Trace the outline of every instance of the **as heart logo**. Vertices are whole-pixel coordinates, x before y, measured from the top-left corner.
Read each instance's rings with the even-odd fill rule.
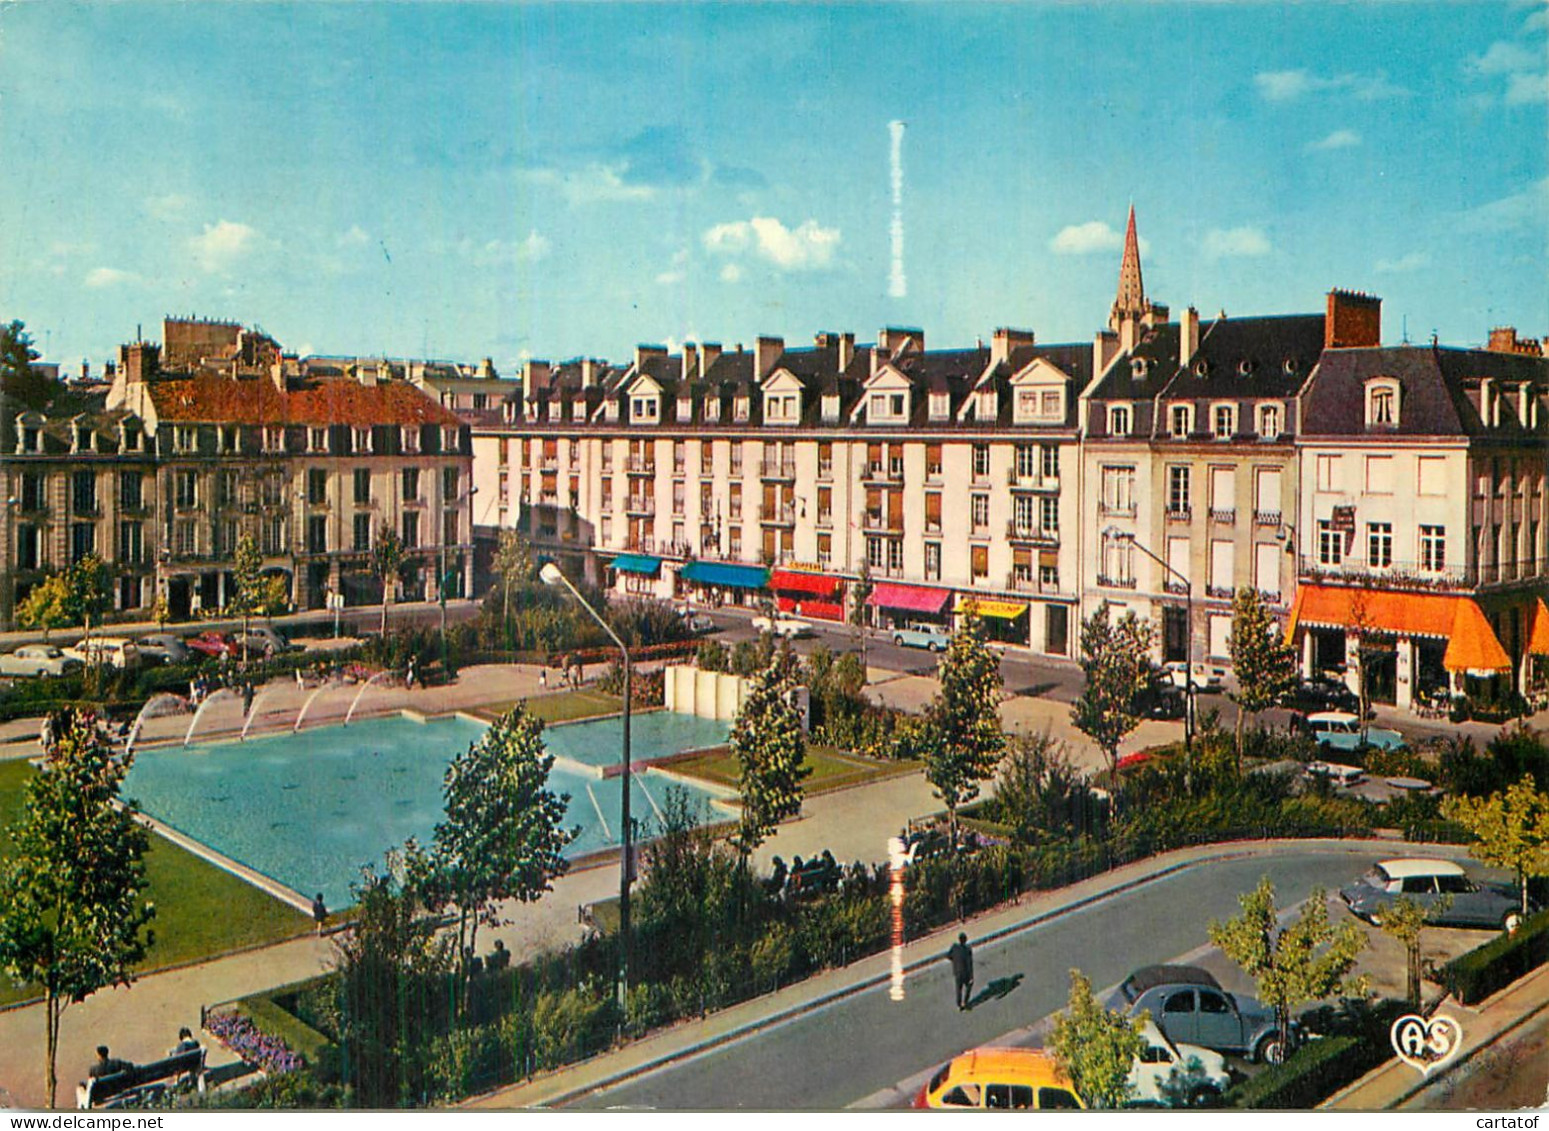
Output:
[[[1398,1058],[1425,1075],[1456,1057],[1461,1049],[1462,1027],[1451,1017],[1438,1015],[1428,1019],[1415,1015],[1405,1015],[1396,1020],[1391,1029],[1391,1041]]]

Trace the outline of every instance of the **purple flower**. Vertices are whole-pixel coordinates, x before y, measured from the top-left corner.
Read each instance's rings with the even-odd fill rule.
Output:
[[[281,1040],[261,1031],[245,1016],[232,1012],[207,1014],[205,1028],[223,1044],[245,1062],[251,1064],[272,1075],[294,1071],[302,1067],[305,1061]]]

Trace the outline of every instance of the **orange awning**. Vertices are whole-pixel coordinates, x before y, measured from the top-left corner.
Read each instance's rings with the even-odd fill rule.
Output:
[[[1288,640],[1302,626],[1354,629],[1359,621],[1371,631],[1400,636],[1421,636],[1449,640],[1443,664],[1450,671],[1491,672],[1511,669],[1511,661],[1476,601],[1466,597],[1388,592],[1331,586],[1301,585],[1287,629]]]
[[[1542,598],[1537,598],[1530,612],[1531,624],[1528,637],[1527,653],[1539,655],[1549,655],[1549,609]]]

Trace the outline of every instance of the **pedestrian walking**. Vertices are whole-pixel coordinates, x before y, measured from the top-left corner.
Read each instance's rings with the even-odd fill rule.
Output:
[[[328,914],[322,893],[315,894],[311,909],[316,928],[316,933],[320,935],[323,931]]]
[[[957,1008],[962,1011],[970,1008],[974,976],[972,951],[966,933],[960,933],[958,940],[948,951],[947,956],[952,968]]]
[[[251,681],[247,681],[243,683],[242,692],[243,713],[245,718],[251,714],[252,707],[255,694],[253,685]]]
[[[545,690],[547,689],[547,672],[545,667],[544,669],[540,669],[540,687]]]

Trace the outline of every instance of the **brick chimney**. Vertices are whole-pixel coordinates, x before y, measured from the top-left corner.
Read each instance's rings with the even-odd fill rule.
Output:
[[[697,346],[692,343],[685,342],[682,351],[682,357],[681,380],[685,382],[696,380],[699,374],[698,369],[699,364]]]
[[[1012,352],[1020,348],[1035,345],[1035,334],[1031,331],[1003,328],[997,328],[992,335],[990,362],[992,366],[1004,361],[1008,361]]]
[[[854,360],[855,336],[853,332],[844,332],[839,335],[838,342],[838,371],[842,374]]]
[[[701,375],[707,377],[711,369],[722,353],[721,343],[707,342],[701,342],[699,346],[701,371]]]
[[[1328,292],[1325,328],[1325,348],[1368,348],[1381,346],[1381,298],[1366,294],[1335,289]]]
[[[142,383],[155,376],[159,371],[160,348],[155,344],[142,341],[137,341],[120,347],[120,365],[129,384]]]
[[[640,344],[635,349],[635,368],[637,373],[642,372],[647,362],[654,358],[664,358],[668,355],[665,346]]]
[[[755,379],[761,381],[772,372],[784,350],[784,338],[769,336],[758,336],[755,345]]]
[[[551,375],[551,369],[548,361],[529,359],[523,363],[522,378],[524,394],[530,399],[537,393],[547,389],[550,383]]]
[[[1199,315],[1196,307],[1190,305],[1185,310],[1180,320],[1179,341],[1179,356],[1178,361],[1180,369],[1187,366],[1199,348],[1200,337]]]
[[[885,352],[887,360],[893,359],[912,338],[918,350],[925,350],[925,340],[923,330],[915,328],[886,327],[882,330],[879,340],[879,348]]]

